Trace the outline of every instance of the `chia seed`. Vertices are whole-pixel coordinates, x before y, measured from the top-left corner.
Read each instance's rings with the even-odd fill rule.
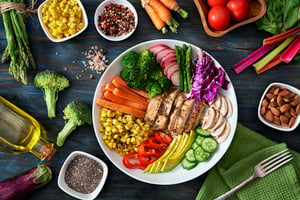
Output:
[[[107,35],[112,36],[116,36],[114,37],[125,35],[130,32],[135,28],[135,18],[133,13],[129,8],[119,4],[111,4],[105,7],[103,12],[98,18],[98,28]]]
[[[74,190],[81,193],[86,194],[92,193],[96,188],[99,184],[102,178],[103,174],[103,166],[93,159],[90,158],[82,155],[78,155],[73,158],[69,164],[66,170],[65,175],[65,181],[68,186]]]

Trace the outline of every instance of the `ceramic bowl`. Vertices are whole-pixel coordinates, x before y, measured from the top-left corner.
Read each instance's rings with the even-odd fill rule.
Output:
[[[126,39],[132,35],[136,29],[138,24],[138,16],[135,8],[129,1],[125,0],[106,0],[101,3],[100,4],[97,8],[94,15],[94,21],[95,27],[99,34],[104,38],[111,41],[121,41]],[[102,31],[98,28],[98,19],[99,17],[103,12],[106,6],[110,5],[111,4],[117,4],[122,5],[128,8],[132,11],[134,15],[135,25],[134,29],[132,30],[128,33],[124,35],[118,36],[113,36],[107,35]]]
[[[194,2],[199,12],[204,30],[210,36],[215,37],[219,37],[239,27],[256,21],[262,17],[265,13],[267,8],[264,0],[248,0],[248,1],[250,5],[250,12],[248,18],[240,22],[234,22],[232,19],[228,28],[224,30],[218,31],[213,29],[209,26],[207,16],[208,18],[209,7],[207,3],[207,0],[194,0]]]
[[[58,178],[58,184],[59,188],[68,194],[76,198],[84,200],[92,200],[96,198],[102,189],[106,180],[108,172],[108,170],[107,166],[103,161],[96,157],[92,155],[85,152],[79,151],[74,151],[68,156],[63,165],[61,168]],[[100,164],[102,166],[103,170],[103,174],[100,182],[96,188],[92,193],[86,194],[81,193],[74,190],[67,185],[65,181],[65,173],[68,166],[73,159],[78,155],[82,155],[94,160]]]
[[[53,37],[49,31],[48,27],[43,23],[42,18],[42,7],[45,6],[43,5],[49,1],[44,1],[38,8],[38,18],[42,28],[47,37],[53,42],[63,42],[75,37],[82,33],[88,26],[88,19],[87,14],[84,7],[81,2],[80,0],[77,0],[78,5],[81,7],[82,13],[82,20],[84,24],[84,26],[81,30],[70,36],[59,39]]]
[[[288,127],[276,124],[268,121],[262,116],[261,111],[262,103],[264,98],[270,89],[270,88],[275,87],[285,88],[292,92],[296,93],[299,97],[300,95],[300,90],[290,85],[283,83],[274,82],[269,85],[268,85],[263,94],[261,97],[258,108],[258,117],[262,123],[263,122],[266,125],[272,128],[282,131],[286,131],[286,132],[295,130],[299,124],[300,122],[300,118],[299,113],[294,124],[292,127]]]

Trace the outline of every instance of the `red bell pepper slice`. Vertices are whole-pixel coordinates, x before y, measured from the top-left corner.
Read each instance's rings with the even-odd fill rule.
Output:
[[[131,169],[135,169],[138,168],[143,170],[146,169],[147,165],[145,165],[140,162],[138,152],[133,152],[131,153],[130,153],[125,156],[124,155],[123,162],[124,166]]]
[[[169,146],[169,144],[167,143],[160,143],[160,142],[156,140],[155,136],[149,136],[148,139],[148,143],[149,143],[151,147],[156,148],[165,148]]]
[[[161,143],[165,143],[170,144],[172,142],[173,138],[172,136],[166,133],[159,131],[154,131],[154,135],[155,139]]]
[[[147,166],[148,165],[152,163],[158,159],[158,157],[150,156],[139,156],[139,160],[141,164],[142,162],[142,164]]]
[[[143,142],[138,148],[138,152],[139,156],[143,156],[150,157],[150,156],[155,157],[159,157],[165,152],[165,148],[153,148],[153,146],[147,142]]]

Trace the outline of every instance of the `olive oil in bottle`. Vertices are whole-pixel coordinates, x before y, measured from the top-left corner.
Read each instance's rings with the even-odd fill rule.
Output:
[[[53,146],[55,146],[40,135],[44,132],[42,127],[37,120],[30,115],[7,100],[0,96],[0,149],[6,152],[13,154],[17,154],[21,153],[30,152],[42,160],[48,160],[55,154],[56,150]]]

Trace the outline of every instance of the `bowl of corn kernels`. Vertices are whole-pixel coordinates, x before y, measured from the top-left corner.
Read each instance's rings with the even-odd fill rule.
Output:
[[[85,9],[80,0],[47,0],[40,5],[38,9],[38,17],[43,30],[49,39],[54,42],[63,42],[72,38],[80,34],[87,28],[88,24],[88,20],[87,15]]]

